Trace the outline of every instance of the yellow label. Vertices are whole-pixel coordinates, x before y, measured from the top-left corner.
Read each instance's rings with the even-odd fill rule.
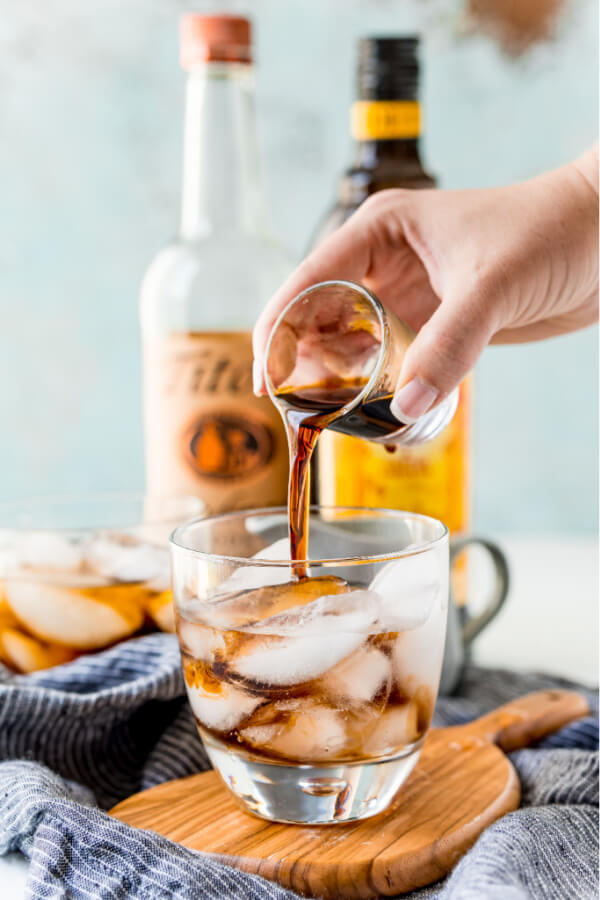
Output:
[[[319,499],[322,504],[393,508],[430,515],[444,522],[452,533],[465,531],[469,524],[469,431],[470,385],[468,380],[461,385],[459,406],[452,422],[436,439],[420,447],[413,448],[393,447],[393,453],[380,444],[351,437],[327,429],[320,435],[318,447],[318,469]]]
[[[416,138],[420,133],[420,107],[417,101],[356,101],[351,108],[351,132],[354,139],[359,140],[370,140]]]
[[[216,333],[177,333],[146,341],[144,347],[145,442],[148,492],[161,495],[194,494],[204,501],[209,512],[220,512],[238,508],[279,505],[286,502],[288,473],[287,439],[279,413],[269,398],[256,398],[252,391],[252,344],[249,332]]]

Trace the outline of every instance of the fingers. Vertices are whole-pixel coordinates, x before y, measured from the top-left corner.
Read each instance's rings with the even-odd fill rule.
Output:
[[[437,310],[419,332],[406,354],[391,407],[392,413],[402,422],[411,424],[456,388],[472,368],[494,333],[495,328],[489,298],[482,293],[474,297],[462,299],[446,296]]]
[[[369,271],[370,263],[370,253],[368,240],[363,227],[364,216],[361,209],[329,238],[319,246],[300,264],[268,302],[255,325],[253,333],[254,365],[253,369],[255,394],[266,394],[263,376],[264,352],[266,343],[273,325],[279,314],[291,300],[303,290],[316,283],[334,279],[361,281]]]

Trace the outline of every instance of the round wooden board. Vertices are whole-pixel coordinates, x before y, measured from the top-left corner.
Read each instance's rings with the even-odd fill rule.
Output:
[[[242,811],[217,774],[209,772],[170,782],[133,796],[115,807],[110,814],[133,826],[153,830],[185,846],[217,855],[227,864],[261,875],[306,895],[327,898],[365,898],[392,896],[433,882],[445,876],[486,827],[519,804],[521,789],[514,769],[498,744],[508,751],[529,744],[588,712],[584,698],[571,692],[555,691],[529,695],[465,726],[434,730],[428,737],[420,761],[390,807],[382,814],[361,822],[330,826],[294,826],[267,822]]]

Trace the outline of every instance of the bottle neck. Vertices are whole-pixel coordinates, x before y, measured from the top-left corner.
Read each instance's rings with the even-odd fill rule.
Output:
[[[408,139],[368,140],[359,140],[355,142],[354,167],[364,169],[375,169],[382,164],[388,163],[409,164],[420,164],[419,143],[418,137]]]
[[[351,109],[351,132],[356,142],[356,151],[355,164],[361,168],[374,168],[381,163],[419,163],[419,152],[418,139],[420,134],[421,120],[420,106],[416,100],[378,100],[360,99],[354,103]]]
[[[190,72],[187,81],[185,111],[181,233],[185,239],[197,239],[218,231],[232,231],[256,234],[263,231],[265,215],[262,203],[260,163],[254,106],[254,83],[252,67],[246,63],[207,63]]]

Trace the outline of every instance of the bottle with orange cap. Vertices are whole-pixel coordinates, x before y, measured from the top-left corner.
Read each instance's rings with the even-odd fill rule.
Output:
[[[277,412],[268,399],[253,396],[251,329],[265,301],[290,271],[293,262],[268,231],[255,120],[251,33],[250,21],[236,16],[187,14],[181,20],[181,64],[187,72],[181,222],[178,237],[158,254],[145,274],[141,291],[141,317],[144,367],[144,409],[147,486],[150,493],[194,493],[203,499],[209,512],[285,503],[288,473],[286,438]]]

